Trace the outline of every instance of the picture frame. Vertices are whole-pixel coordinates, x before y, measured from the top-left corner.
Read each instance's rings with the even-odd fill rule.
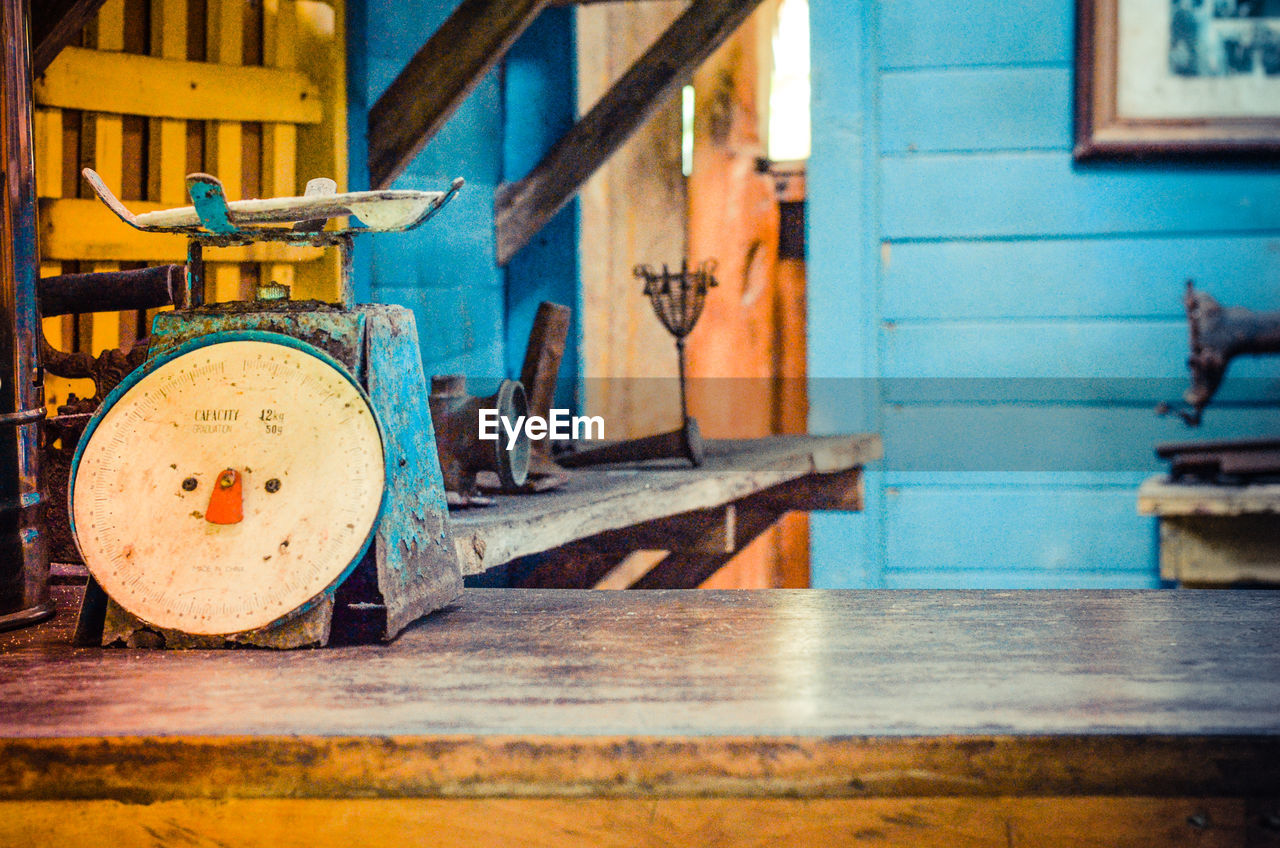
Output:
[[[1257,158],[1280,155],[1280,0],[1077,0],[1075,75],[1075,155],[1076,160],[1169,157]]]

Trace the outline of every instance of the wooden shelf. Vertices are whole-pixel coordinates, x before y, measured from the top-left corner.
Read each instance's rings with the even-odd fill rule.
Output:
[[[1162,578],[1189,587],[1215,588],[1233,586],[1280,586],[1280,485],[1274,484],[1222,485],[1197,482],[1173,482],[1165,474],[1149,478],[1141,485],[1138,495],[1138,512],[1158,516],[1160,525],[1160,572]]]
[[[1225,516],[1280,513],[1280,484],[1221,485],[1205,483],[1172,482],[1167,475],[1157,475],[1144,481],[1139,490],[1138,511],[1143,514],[1162,516]]]
[[[789,510],[862,509],[861,467],[881,456],[880,438],[872,435],[841,436],[780,436],[738,441],[709,441],[705,466],[693,470],[686,462],[675,460],[576,469],[569,483],[558,489],[533,495],[497,496],[494,506],[452,512],[451,521],[465,575],[477,574],[522,557],[590,539],[592,550],[622,555],[635,549],[658,548],[711,558],[710,568],[719,556],[726,559]],[[573,555],[586,553],[579,545]]]

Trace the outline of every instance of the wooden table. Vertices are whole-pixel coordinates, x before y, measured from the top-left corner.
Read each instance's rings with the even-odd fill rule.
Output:
[[[1187,586],[1206,587],[1250,586],[1280,586],[1280,484],[1223,485],[1195,482],[1172,482],[1165,474],[1146,479],[1139,490],[1139,512],[1160,517],[1160,570],[1162,578]]]
[[[172,652],[69,647],[75,587],[57,587],[64,610],[51,624],[0,636],[0,845],[103,845],[606,845],[1280,845],[1280,595],[1263,592],[1126,591],[1106,592],[617,592],[470,590],[456,607],[413,626],[393,644],[284,653],[248,650]]]

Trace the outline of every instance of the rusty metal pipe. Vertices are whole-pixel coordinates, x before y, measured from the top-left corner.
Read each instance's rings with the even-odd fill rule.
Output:
[[[26,0],[1,0],[0,5],[0,163],[4,167],[0,195],[0,631],[43,621],[54,613],[48,589],[48,565],[39,464],[39,427],[45,413],[39,354],[39,322],[36,299],[36,281],[38,264],[32,126],[32,91],[28,39],[28,8]]]
[[[476,476],[479,471],[493,471],[504,488],[513,488],[523,485],[529,472],[530,442],[523,430],[512,449],[506,448],[506,435],[499,430],[499,440],[485,441],[479,438],[480,410],[495,409],[500,417],[513,421],[529,414],[524,388],[517,380],[503,380],[496,394],[486,397],[471,396],[466,391],[466,378],[461,375],[436,375],[431,378],[430,409],[440,463],[446,490],[464,496],[474,495],[477,491]]]
[[[569,467],[675,458],[686,459],[694,467],[700,467],[705,459],[705,448],[696,420],[686,416],[683,426],[679,429],[661,434],[624,441],[558,456],[557,461],[561,466]]]
[[[39,311],[42,318],[69,314],[129,310],[143,310],[172,305],[180,309],[188,307],[184,269],[177,264],[142,269],[62,275],[43,278],[37,282]]]

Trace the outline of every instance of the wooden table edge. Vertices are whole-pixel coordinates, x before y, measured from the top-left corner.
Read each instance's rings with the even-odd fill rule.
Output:
[[[978,797],[1058,797],[1067,796],[1280,798],[1280,735],[1153,735],[1127,734],[794,737],[476,736],[331,736],[34,737],[0,739],[0,801],[103,800],[144,803],[178,799],[276,798],[516,798],[595,797],[618,798],[711,797],[809,798]]]

